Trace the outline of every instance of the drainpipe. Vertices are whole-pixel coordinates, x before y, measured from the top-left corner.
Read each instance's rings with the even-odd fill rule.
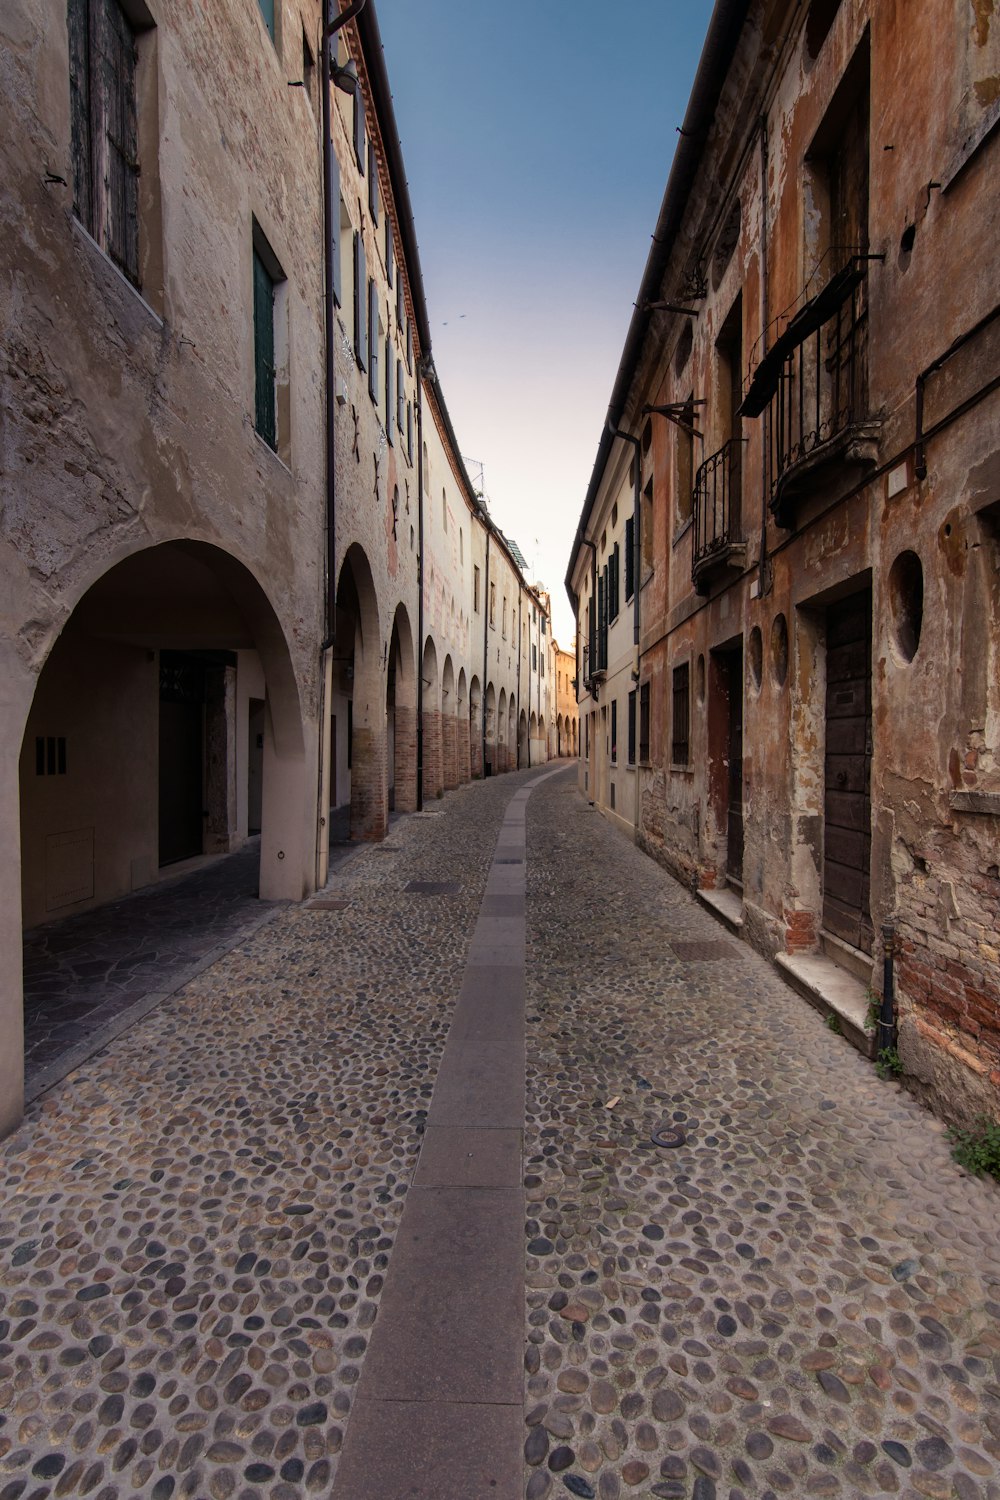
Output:
[[[516,684],[516,768],[520,770],[519,759],[520,697],[521,665],[522,596],[523,591],[519,574],[518,605],[518,658]],[[528,764],[530,767],[530,737],[528,743]],[[529,694],[529,709],[530,707],[530,692]]]
[[[634,514],[633,537],[633,633],[636,656],[632,680],[638,682],[640,631],[641,490],[641,447],[640,440],[622,429],[612,428],[609,422],[611,433],[634,446]],[[639,775],[637,767],[635,771],[634,820],[634,839],[638,844],[639,816]]]
[[[766,116],[762,115],[760,121],[761,203],[761,300],[762,358],[767,350],[767,334],[769,318],[768,223],[768,187],[769,147]],[[766,547],[768,500],[767,488],[768,470],[768,419],[766,415],[760,430],[761,440],[761,526],[758,571],[758,594],[762,599],[767,591],[766,567],[767,561]]]
[[[483,776],[485,780],[487,762],[486,758],[487,746],[486,697],[488,683],[489,630],[490,548],[491,529],[488,518],[484,516],[484,522],[486,530],[485,585],[483,600],[484,634],[483,680],[481,690],[482,750]]]
[[[423,811],[422,781],[424,744],[423,723],[423,685],[424,623],[424,496],[423,473],[422,410],[422,384],[418,365],[416,383],[416,419],[418,454],[417,476],[418,482],[418,639],[417,683],[417,811]]]

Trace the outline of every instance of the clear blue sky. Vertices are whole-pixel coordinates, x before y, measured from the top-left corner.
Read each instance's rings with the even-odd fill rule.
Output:
[[[562,583],[626,333],[711,11],[709,0],[544,0],[499,5],[485,0],[376,0],[414,213],[437,370],[464,456],[483,465],[486,493],[495,522],[519,543],[535,578],[552,591],[556,638],[570,647],[573,621]]]

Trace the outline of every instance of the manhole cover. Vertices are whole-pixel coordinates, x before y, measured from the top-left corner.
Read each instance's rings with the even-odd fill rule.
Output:
[[[684,1145],[686,1141],[685,1132],[678,1126],[665,1124],[651,1134],[651,1139],[654,1145],[663,1148],[677,1148]]]
[[[521,865],[524,861],[520,858],[498,858],[493,861],[499,865]]]
[[[344,911],[348,908],[349,902],[343,898],[331,898],[327,899],[315,900],[308,903],[308,909],[313,910]]]
[[[456,895],[460,893],[461,887],[459,881],[427,881],[413,880],[403,887],[405,892],[423,895]]]
[[[739,958],[743,956],[727,942],[716,940],[693,940],[689,941],[675,941],[667,944],[675,956],[682,961],[713,961]]]
[[[380,844],[373,844],[371,847],[373,852],[382,853],[394,853],[399,852],[399,846],[384,843]]]

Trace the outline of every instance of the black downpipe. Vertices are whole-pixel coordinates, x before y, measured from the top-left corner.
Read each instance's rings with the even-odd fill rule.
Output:
[[[640,642],[640,570],[641,548],[641,483],[642,477],[640,440],[631,434],[619,428],[611,428],[612,434],[633,445],[634,451],[634,486],[633,569],[633,621],[634,646],[638,647]]]
[[[489,600],[490,578],[490,545],[491,531],[488,517],[484,517],[486,528],[485,590],[483,598],[484,628],[484,660],[483,681],[481,689],[482,749],[483,777],[492,774],[492,762],[487,763],[486,701],[489,667]]]
[[[522,617],[522,585],[519,577],[518,602],[518,659],[516,683],[516,767],[520,770],[520,708]],[[530,767],[530,738],[528,744],[528,763]],[[530,707],[530,691],[529,693],[529,709]]]
[[[417,720],[416,731],[417,753],[417,787],[416,803],[418,812],[423,809],[423,756],[424,748],[423,715],[424,601],[424,495],[423,472],[422,409],[422,386],[418,367],[416,386],[416,417],[418,452],[418,627],[417,694]]]
[[[768,192],[769,146],[766,117],[762,115],[760,124],[761,188],[761,298],[762,358],[767,350],[767,333],[769,321],[768,216]],[[769,417],[760,428],[761,446],[761,525],[758,569],[758,592],[762,599],[768,591],[766,574],[767,570],[768,448]]]

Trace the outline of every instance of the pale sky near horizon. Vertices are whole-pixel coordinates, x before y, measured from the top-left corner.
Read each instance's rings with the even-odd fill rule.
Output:
[[[485,491],[495,523],[518,543],[529,564],[529,576],[551,590],[555,638],[570,648],[574,626],[563,580],[655,223],[712,8],[708,0],[539,0],[522,7],[476,0],[376,0],[415,221],[436,368],[464,457],[476,486],[482,464]]]

